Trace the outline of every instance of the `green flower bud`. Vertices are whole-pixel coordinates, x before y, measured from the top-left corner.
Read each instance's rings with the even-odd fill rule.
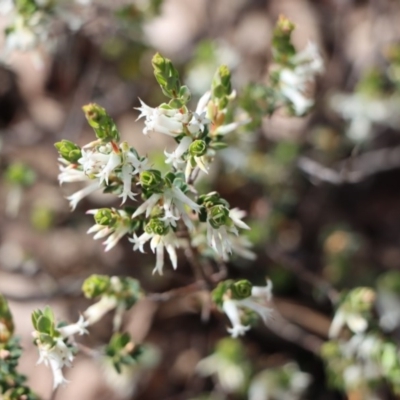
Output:
[[[94,216],[94,219],[97,225],[110,226],[114,225],[117,220],[117,216],[115,212],[112,210],[107,208],[103,208],[98,210]]]
[[[153,189],[159,186],[163,183],[163,180],[161,176],[161,172],[157,170],[148,170],[146,171],[142,171],[140,174],[140,182],[143,187],[147,189]]]
[[[231,82],[231,75],[229,69],[226,65],[221,65],[217,71],[213,79],[212,86],[212,97],[214,98],[221,99],[226,96],[230,95],[232,91]]]
[[[10,165],[5,172],[5,176],[8,182],[15,185],[28,186],[32,185],[36,179],[36,175],[34,171],[27,166],[21,163],[17,162]]]
[[[81,148],[77,145],[70,141],[66,140],[62,140],[61,142],[58,142],[54,144],[61,157],[68,161],[72,163],[77,163],[78,161],[81,157]]]
[[[189,155],[199,157],[203,155],[207,152],[207,146],[204,140],[194,140],[189,147]]]
[[[158,53],[156,53],[152,59],[152,63],[154,70],[154,74],[157,81],[160,85],[161,89],[166,96],[174,99],[179,97],[180,87],[179,74],[169,59],[165,58]]]
[[[355,312],[365,312],[371,310],[376,299],[376,292],[372,288],[366,287],[359,287],[350,291],[345,300],[344,305],[345,307],[350,309]]]
[[[235,339],[231,338],[226,338],[219,340],[216,346],[216,352],[221,356],[226,359],[238,364],[243,363],[244,357],[244,348],[240,340]]]
[[[105,141],[114,141],[118,142],[120,138],[119,132],[113,119],[109,116],[104,108],[94,103],[89,104],[82,107],[85,114],[85,116],[90,126],[93,128],[98,139]]]
[[[146,226],[145,231],[150,234],[153,234],[162,236],[167,234],[169,230],[169,226],[159,219],[156,218],[152,218]]]
[[[238,300],[244,299],[251,296],[252,289],[252,285],[249,281],[244,279],[236,282],[231,285],[230,288],[232,293],[232,297],[233,299]]]
[[[294,29],[295,29],[295,25],[288,19],[281,14],[277,23],[273,33],[272,45],[272,49],[274,60],[282,64],[286,64],[290,58],[296,54],[296,51],[294,47],[291,42],[291,35]]]
[[[188,87],[186,86],[181,86],[179,92],[179,98],[183,104],[185,104],[189,101],[191,97],[191,93]]]
[[[220,196],[218,192],[214,191],[204,195],[200,195],[198,200],[198,204],[203,205],[205,206],[203,207],[209,208],[213,206],[213,205],[220,204],[221,197]]]
[[[208,210],[208,221],[214,229],[217,229],[229,223],[229,211],[225,206],[221,205],[217,205],[212,207]]]
[[[110,287],[110,278],[106,275],[101,275],[93,274],[85,280],[82,286],[82,290],[86,298],[92,299],[96,297],[100,296],[106,293]]]
[[[7,303],[6,299],[0,294],[0,343],[6,343],[12,336],[14,332],[14,325],[12,316]]]

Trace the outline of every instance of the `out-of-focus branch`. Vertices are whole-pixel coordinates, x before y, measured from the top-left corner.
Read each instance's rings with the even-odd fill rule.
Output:
[[[368,152],[355,157],[351,157],[339,163],[333,168],[329,168],[307,157],[300,157],[297,163],[299,169],[309,175],[316,183],[323,182],[327,182],[335,185],[352,184],[360,182],[377,173],[394,169],[400,168],[400,146],[392,148],[386,148]]]

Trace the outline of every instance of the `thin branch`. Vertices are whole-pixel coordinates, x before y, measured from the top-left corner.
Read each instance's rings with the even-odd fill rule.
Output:
[[[333,168],[326,167],[318,162],[306,157],[300,157],[297,163],[299,169],[306,173],[317,182],[327,182],[335,185],[352,184],[360,182],[375,174],[380,172],[392,170],[400,167],[400,146],[392,148],[386,148],[372,151],[356,156],[353,155],[347,159],[339,163]]]
[[[321,347],[323,345],[324,341],[315,335],[310,333],[288,321],[284,318],[274,308],[274,314],[273,321],[268,325],[268,329],[276,335],[309,351],[319,356]]]

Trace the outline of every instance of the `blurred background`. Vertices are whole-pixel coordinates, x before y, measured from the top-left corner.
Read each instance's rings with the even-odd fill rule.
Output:
[[[152,274],[154,255],[134,253],[127,239],[108,252],[86,232],[94,220],[84,212],[88,209],[114,205],[115,198],[97,194],[89,196],[71,213],[65,197],[75,192],[70,185],[59,187],[57,154],[53,143],[64,138],[83,145],[94,139],[93,131],[87,125],[81,107],[90,102],[100,103],[116,121],[123,138],[140,152],[162,162],[163,153],[171,144],[162,134],[142,135],[142,121],[135,122],[140,98],[152,107],[164,101],[153,75],[151,59],[157,50],[174,62],[196,100],[208,89],[217,65],[226,64],[231,68],[234,88],[244,92],[250,83],[266,82],[270,65],[272,29],[281,13],[297,24],[292,41],[299,52],[311,41],[316,42],[325,61],[325,71],[309,89],[316,102],[312,113],[301,119],[279,111],[261,121],[260,126],[232,137],[229,150],[221,152],[208,178],[198,183],[205,190],[218,190],[233,206],[245,209],[257,260],[233,259],[228,266],[229,278],[246,278],[261,286],[267,275],[273,282],[275,315],[266,326],[259,324],[238,344],[219,340],[227,336],[225,315],[213,311],[208,318],[201,318],[198,305],[203,294],[179,292],[165,301],[143,300],[127,314],[124,325],[134,339],[147,345],[142,362],[118,376],[105,363],[90,356],[90,351],[76,357],[73,368],[65,372],[70,384],[57,392],[57,399],[171,399],[247,399],[249,382],[257,376],[277,391],[254,399],[326,399],[396,399],[384,382],[378,382],[372,398],[359,389],[342,391],[332,389],[319,351],[326,340],[333,313],[332,303],[342,290],[371,285],[379,294],[380,317],[390,314],[388,331],[395,342],[400,339],[400,23],[400,2],[393,0],[152,0],[95,2],[72,10],[70,18],[80,21],[75,30],[68,29],[65,22],[54,23],[48,43],[33,52],[11,52],[0,66],[0,291],[9,301],[24,351],[20,366],[32,388],[44,399],[49,399],[52,385],[51,371],[43,365],[35,366],[38,356],[32,343],[30,313],[50,303],[59,319],[73,322],[88,305],[80,290],[83,280],[93,273],[131,276],[139,279],[148,293],[159,293],[190,284],[194,279],[182,255],[177,272],[166,266],[163,278]],[[229,345],[238,368],[219,367],[227,376],[214,376],[211,366],[195,367],[216,349],[223,353]],[[108,342],[112,329],[111,318],[96,325],[82,342],[90,349]],[[8,19],[0,17],[0,26],[5,27]]]

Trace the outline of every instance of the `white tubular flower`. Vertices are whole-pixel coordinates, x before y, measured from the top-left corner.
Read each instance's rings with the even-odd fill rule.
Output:
[[[190,133],[194,135],[198,133],[199,132],[203,132],[205,127],[205,125],[209,125],[212,121],[207,118],[206,117],[206,111],[199,112],[201,113],[194,112],[190,121],[187,126],[188,129]]]
[[[229,218],[232,223],[232,226],[224,225],[220,226],[217,228],[212,225],[208,218],[207,223],[207,239],[208,243],[221,258],[225,261],[229,259],[229,255],[232,254],[234,246],[235,236],[238,237],[238,232],[237,228],[246,229],[250,229],[248,225],[241,220],[246,214],[245,212],[235,208],[230,210],[229,211]]]
[[[76,334],[81,335],[86,334],[88,333],[87,329],[86,329],[89,324],[84,318],[82,314],[76,323],[61,327],[57,329],[63,338],[66,338],[72,336]]]
[[[117,244],[119,240],[129,232],[129,228],[126,225],[122,224],[117,225],[117,227],[112,227],[95,224],[87,231],[88,234],[95,233],[93,237],[94,241],[104,237],[109,236],[102,244],[106,246],[104,251],[106,252],[113,248]]]
[[[330,327],[329,332],[329,338],[334,338],[339,336],[341,329],[346,325],[352,332],[357,334],[365,332],[368,327],[368,321],[360,314],[353,312],[348,312],[344,310],[339,308],[335,314]]]
[[[223,303],[223,310],[229,319],[232,325],[232,328],[228,328],[228,332],[230,333],[233,338],[238,338],[236,337],[242,336],[251,328],[249,325],[247,326],[242,325],[241,320],[239,308],[236,300],[226,299]]]
[[[177,217],[181,217],[184,222],[189,229],[192,229],[193,225],[186,207],[188,207],[195,212],[199,212],[200,206],[192,200],[178,188],[173,186],[173,187],[164,189],[164,193],[162,194],[156,193],[152,195],[141,205],[137,209],[132,216],[133,219],[144,213],[147,218],[150,215],[156,204],[162,200],[164,210],[165,210],[164,220],[174,227],[176,226]]]
[[[53,375],[53,389],[55,389],[59,386],[69,382],[64,378],[62,370],[63,366],[72,367],[73,355],[72,350],[66,345],[62,338],[58,338],[53,346],[50,347],[48,344],[38,344],[39,355],[39,359],[37,362],[37,364],[43,363],[51,368]]]
[[[246,375],[244,371],[243,365],[232,360],[218,353],[215,353],[201,360],[196,367],[196,372],[200,375],[204,377],[215,375],[221,388],[228,393],[233,393],[242,389],[246,381]]]
[[[243,126],[251,122],[251,118],[247,118],[245,119],[240,121],[236,121],[228,124],[219,126],[214,132],[215,135],[225,135],[236,130],[237,129],[241,126]]]
[[[71,195],[67,197],[67,200],[69,200],[71,209],[74,211],[77,205],[81,200],[94,192],[99,189],[99,182],[97,179],[95,182],[78,191]]]
[[[316,74],[322,73],[324,69],[323,60],[321,57],[315,44],[310,42],[304,50],[291,58],[290,62],[296,66],[293,69],[285,68],[280,71],[280,87],[282,95],[292,104],[295,114],[299,116],[304,114],[314,104],[313,100],[307,98],[304,93],[305,92],[307,83],[313,80]]]
[[[165,161],[168,164],[172,164],[172,166],[178,170],[180,170],[182,165],[186,162],[182,159],[182,156],[186,153],[189,148],[189,147],[193,140],[190,136],[185,136],[181,141],[175,150],[171,153],[164,151],[164,153],[167,157]]]
[[[117,301],[115,297],[107,296],[102,296],[100,300],[96,303],[90,306],[85,310],[83,314],[86,319],[88,325],[92,325],[101,319],[105,314],[117,307]]]
[[[189,209],[198,213],[200,210],[200,206],[192,200],[177,187],[173,186],[173,187],[165,189],[164,194],[164,208],[167,213],[174,215],[180,215],[180,216],[187,227],[191,230],[193,226],[190,216],[187,210],[187,206]]]
[[[152,211],[155,206],[160,200],[162,198],[162,194],[156,193],[155,193],[149,197],[146,201],[139,206],[133,214],[132,217],[133,219],[142,214],[145,213],[146,218],[149,217]]]
[[[164,257],[164,247],[167,251],[173,267],[173,269],[177,269],[177,259],[176,248],[180,246],[178,240],[173,232],[169,232],[164,235],[158,235],[145,232],[140,236],[134,235],[132,239],[128,239],[134,244],[133,250],[136,251],[138,248],[140,252],[144,252],[143,247],[146,242],[150,240],[150,247],[152,252],[156,254],[156,265],[153,271],[153,274],[157,272],[161,275],[163,275]]]
[[[155,132],[162,133],[173,137],[183,132],[183,123],[187,124],[189,119],[188,114],[183,113],[179,110],[175,109],[165,109],[160,107],[156,108],[152,108],[147,105],[141,100],[141,107],[137,108],[141,113],[138,118],[139,119],[145,116],[145,127],[142,133]]]
[[[223,300],[223,304],[222,306],[223,310],[230,320],[232,327],[227,329],[233,338],[244,335],[250,328],[250,326],[243,326],[241,319],[241,310],[248,309],[255,312],[260,316],[265,324],[273,311],[269,306],[272,296],[272,282],[268,279],[266,287],[252,287],[251,296],[240,300],[236,299],[227,298]]]
[[[232,242],[226,226],[222,226],[218,228],[214,228],[207,220],[207,239],[208,243],[221,258],[226,261],[229,259],[229,256],[232,252]]]
[[[90,324],[85,320],[83,316],[80,317],[76,324],[72,324],[62,327],[56,329],[61,336],[56,338],[53,343],[40,343],[40,333],[36,331],[33,332],[33,336],[37,339],[36,342],[39,352],[39,359],[37,364],[43,363],[51,368],[53,375],[53,388],[55,389],[60,385],[62,385],[68,382],[63,375],[62,369],[64,366],[71,367],[74,356],[73,355],[72,348],[66,344],[65,340],[76,334],[82,335],[87,333],[86,327]]]
[[[197,104],[196,109],[196,114],[202,114],[202,113],[207,111],[207,106],[211,97],[211,91],[207,91],[201,96]]]
[[[303,77],[296,74],[296,70],[287,69],[287,68],[282,70],[280,74],[281,90],[282,95],[286,98],[292,103],[294,110],[295,114],[299,116],[304,114],[314,103],[313,100],[307,98],[303,93],[305,90],[305,85],[307,81]]]
[[[65,182],[69,183],[74,182],[81,182],[88,181],[90,180],[87,175],[74,164],[71,164],[65,167],[61,165],[60,166],[60,174],[58,175],[58,179],[61,186]]]
[[[100,184],[104,181],[108,184],[109,177],[112,172],[121,164],[121,154],[113,151],[109,154],[108,159],[106,164],[102,169],[96,176],[100,179]]]

